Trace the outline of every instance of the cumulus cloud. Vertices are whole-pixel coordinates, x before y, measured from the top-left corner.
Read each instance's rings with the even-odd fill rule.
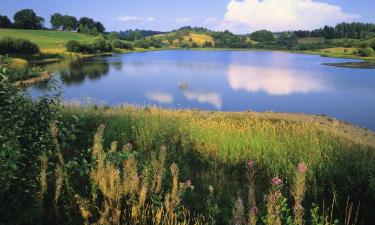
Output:
[[[270,95],[288,95],[296,93],[301,93],[305,94],[324,90],[328,88],[328,85],[324,83],[324,81],[315,76],[297,73],[290,70],[280,68],[276,69],[256,67],[236,66],[230,66],[228,73],[228,78],[231,88],[236,91],[241,90],[254,93],[262,91]]]
[[[156,19],[153,17],[147,17],[131,16],[121,16],[117,19],[120,21],[127,22],[154,22]]]
[[[159,92],[150,92],[146,94],[146,97],[150,100],[155,101],[161,104],[169,104],[173,103],[173,99],[174,99],[172,95],[167,93]]]
[[[225,17],[225,22],[239,23],[247,26],[246,32],[263,29],[274,31],[306,29],[313,29],[321,27],[325,25],[334,25],[337,23],[345,21],[351,21],[360,17],[359,15],[351,14],[344,12],[340,6],[330,4],[311,0],[231,0],[228,5]]]
[[[220,109],[222,107],[222,103],[221,96],[218,94],[213,92],[209,92],[191,91],[188,92],[184,92],[184,96],[189,100],[192,100],[197,101],[200,103],[207,103],[212,105],[215,106],[216,109]]]

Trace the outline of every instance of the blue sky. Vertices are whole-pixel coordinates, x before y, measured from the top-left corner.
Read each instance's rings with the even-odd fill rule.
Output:
[[[0,0],[0,14],[12,17],[15,12],[21,9],[28,8],[34,9],[36,13],[46,19],[46,26],[49,26],[49,16],[55,12],[72,15],[78,17],[87,16],[102,22],[108,31],[117,30],[123,30],[136,28],[166,31],[187,25],[202,26],[217,30],[228,29],[236,33],[244,33],[264,28],[275,31],[290,29],[310,29],[317,28],[325,24],[333,25],[342,21],[349,21],[375,22],[375,14],[373,10],[375,6],[374,0],[252,0],[194,0],[184,1],[162,0],[45,0]]]

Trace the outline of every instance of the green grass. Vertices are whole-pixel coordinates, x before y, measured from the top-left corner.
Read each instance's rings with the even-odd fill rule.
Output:
[[[286,190],[290,189],[294,178],[296,165],[300,162],[304,162],[310,167],[307,177],[308,187],[306,207],[311,207],[311,202],[322,203],[323,199],[330,200],[335,191],[340,207],[344,207],[348,196],[355,202],[361,201],[361,215],[371,216],[367,208],[375,199],[375,176],[375,170],[374,133],[352,128],[337,121],[331,121],[323,117],[318,117],[298,115],[285,116],[277,114],[182,111],[155,109],[139,109],[131,107],[112,109],[67,107],[64,114],[66,118],[77,118],[85,124],[82,128],[82,133],[89,137],[94,135],[95,129],[99,124],[105,124],[104,143],[107,149],[112,141],[117,141],[119,147],[132,142],[138,159],[142,162],[147,164],[162,145],[166,145],[168,150],[168,163],[175,162],[181,167],[181,180],[191,179],[198,189],[197,193],[193,194],[191,201],[196,202],[204,201],[207,194],[207,186],[212,185],[217,192],[217,202],[222,211],[223,218],[230,218],[230,206],[239,193],[246,193],[246,177],[243,173],[244,165],[247,160],[255,160],[257,167],[257,199],[260,203],[264,195],[270,186],[270,179],[275,176],[279,176],[286,181],[285,186]],[[198,211],[203,210],[199,205],[188,205]],[[372,136],[372,141],[367,141],[363,138]]]
[[[40,47],[42,52],[51,53],[61,53],[65,52],[65,45],[68,41],[73,40],[84,42],[88,42],[92,41],[95,37],[83,34],[71,32],[61,31],[37,30],[8,29],[0,29],[0,39],[4,37],[22,38],[30,40],[36,44]]]

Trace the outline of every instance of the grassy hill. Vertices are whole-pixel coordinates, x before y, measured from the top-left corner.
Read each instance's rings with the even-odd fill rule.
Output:
[[[33,30],[11,29],[0,29],[0,39],[6,37],[22,38],[27,39],[37,44],[40,48],[42,52],[47,53],[61,53],[65,52],[65,45],[68,41],[73,40],[84,42],[90,42],[95,37],[73,32],[60,31],[40,30]]]
[[[200,34],[192,32],[185,33],[184,35],[181,35],[175,32],[172,33],[155,35],[151,37],[158,39],[161,39],[164,44],[176,45],[179,44],[186,44],[190,46],[194,43],[195,43],[200,46],[202,46],[207,42],[214,44],[214,38],[206,34]]]

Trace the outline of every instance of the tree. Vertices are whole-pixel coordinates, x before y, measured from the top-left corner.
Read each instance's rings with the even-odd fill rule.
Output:
[[[272,32],[265,30],[258,30],[260,31],[256,31],[250,34],[250,38],[255,41],[262,42],[268,41],[272,41],[274,40],[274,36]]]
[[[7,16],[4,16],[0,15],[0,28],[11,28],[13,24],[12,23]]]
[[[105,28],[102,23],[94,21],[93,19],[86,17],[82,17],[78,22],[78,32],[85,33],[89,34],[96,35],[100,33],[104,33],[105,29]]]
[[[63,28],[61,29],[68,31],[72,31],[77,29],[77,26],[78,22],[76,18],[74,16],[64,15],[62,19],[63,21],[62,26]]]
[[[61,28],[63,25],[63,16],[61,14],[57,13],[56,13],[52,15],[51,16],[50,22],[52,26],[52,29],[56,30],[61,29]]]
[[[120,39],[120,34],[117,32],[110,32],[108,35],[108,39],[112,41],[118,39]]]
[[[44,20],[42,17],[37,16],[35,12],[31,9],[23,9],[25,10],[18,11],[14,16],[14,26],[19,29],[39,29],[43,28]]]

